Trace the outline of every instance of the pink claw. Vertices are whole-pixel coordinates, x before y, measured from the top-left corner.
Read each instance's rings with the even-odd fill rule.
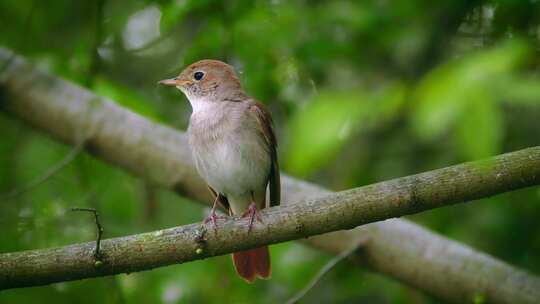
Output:
[[[213,224],[215,233],[217,236],[217,231],[218,229],[217,224],[217,220],[220,219],[224,219],[227,217],[223,216],[218,216],[216,213],[217,204],[219,196],[216,196],[215,200],[214,201],[213,206],[211,210],[211,214],[204,220],[204,224],[205,224],[211,221]]]
[[[220,216],[216,214],[215,209],[212,209],[211,213],[204,221],[205,224],[211,221],[213,224],[214,229],[216,234],[218,229],[217,222],[218,219],[225,219],[225,216]]]
[[[248,234],[252,229],[255,217],[261,224],[262,222],[262,218],[261,220],[260,214],[254,202],[251,202],[247,209],[246,210],[242,215],[242,217],[250,216],[250,220],[248,228]]]

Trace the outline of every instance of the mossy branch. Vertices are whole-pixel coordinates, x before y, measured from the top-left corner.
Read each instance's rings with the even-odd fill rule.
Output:
[[[103,240],[100,267],[95,267],[95,244],[87,243],[59,248],[0,254],[0,288],[23,287],[93,277],[140,271],[171,264],[186,262],[264,245],[299,239],[333,231],[353,228],[363,224],[401,216],[456,203],[467,201],[533,185],[540,184],[540,146],[498,156],[489,160],[463,164],[336,193],[309,200],[262,210],[261,214],[263,225],[257,222],[248,234],[248,218],[232,218],[219,223],[219,234],[214,233],[211,224],[194,224],[125,237]]]

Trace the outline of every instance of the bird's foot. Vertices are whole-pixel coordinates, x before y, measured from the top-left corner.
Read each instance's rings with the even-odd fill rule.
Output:
[[[220,219],[226,219],[226,217],[224,216],[218,215],[216,214],[216,210],[213,208],[210,215],[204,220],[204,224],[209,223],[207,222],[212,222],[214,229],[216,235],[217,233],[218,228],[217,224],[217,220]]]
[[[248,227],[248,233],[251,232],[255,218],[261,223],[262,223],[262,220],[259,212],[254,202],[251,202],[247,209],[246,210],[242,215],[242,217],[250,217],[250,219]]]

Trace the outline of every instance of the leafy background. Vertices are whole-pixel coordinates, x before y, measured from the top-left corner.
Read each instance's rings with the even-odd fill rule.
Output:
[[[454,1],[291,1],[133,0],[129,1],[5,0],[0,2],[0,44],[28,57],[41,68],[75,82],[153,120],[185,130],[190,114],[189,105],[178,91],[157,86],[155,81],[175,75],[186,65],[198,59],[213,58],[226,61],[236,66],[247,92],[269,106],[277,126],[283,171],[337,190],[341,190],[540,144],[540,77],[538,73],[538,28],[540,4],[532,0]],[[71,207],[95,207],[100,211],[107,238],[201,221],[208,210],[81,153],[43,184],[16,196],[5,195],[44,174],[74,150],[0,112],[0,252],[51,247],[94,239],[95,230],[90,214],[70,212]],[[281,303],[303,287],[331,256],[292,242],[273,246],[273,279],[248,285],[236,277],[228,256],[125,275],[0,292],[0,303],[52,302],[57,303]],[[408,217],[415,222],[540,275],[540,189],[532,188],[463,205],[443,208]],[[306,303],[435,303],[439,301],[384,276],[341,264],[332,269],[301,302]]]

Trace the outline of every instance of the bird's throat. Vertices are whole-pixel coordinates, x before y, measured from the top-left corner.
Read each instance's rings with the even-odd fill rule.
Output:
[[[218,110],[217,108],[219,108],[219,103],[205,96],[206,97],[202,97],[192,96],[186,95],[191,105],[194,114],[196,113],[200,113],[204,112],[206,113]]]

